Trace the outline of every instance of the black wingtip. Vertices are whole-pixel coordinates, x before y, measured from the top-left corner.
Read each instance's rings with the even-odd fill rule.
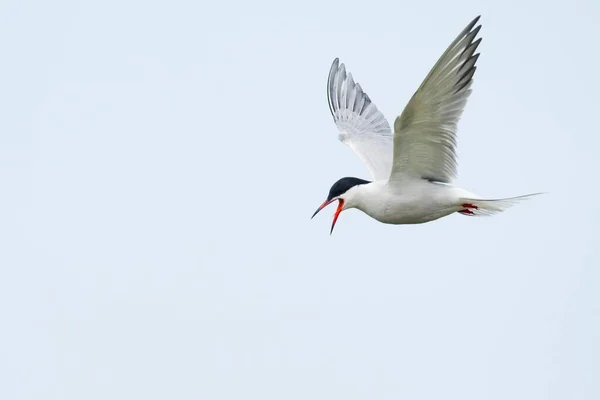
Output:
[[[481,17],[481,15],[479,15],[468,24],[464,31],[465,33],[469,32],[470,33],[474,33],[473,36],[476,36],[482,26],[481,24],[477,25]]]
[[[333,86],[334,82],[332,80],[337,73],[340,67],[339,57],[336,57],[333,61],[329,73],[327,83],[327,98],[330,111],[335,120],[335,110],[333,100],[331,95],[332,95]]]
[[[468,35],[469,35],[473,38],[475,37],[481,28],[481,25],[475,26],[479,20],[481,16],[479,15],[468,24],[462,31],[456,39],[456,42]]]

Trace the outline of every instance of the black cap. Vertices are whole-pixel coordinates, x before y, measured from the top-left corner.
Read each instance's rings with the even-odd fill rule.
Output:
[[[372,182],[358,178],[352,177],[344,177],[335,182],[331,188],[328,195],[327,201],[328,201],[345,193],[351,188],[358,185],[370,183]]]

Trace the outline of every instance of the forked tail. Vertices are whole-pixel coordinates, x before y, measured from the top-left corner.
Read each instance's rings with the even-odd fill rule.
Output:
[[[516,197],[499,199],[487,199],[465,198],[459,198],[459,204],[461,208],[458,212],[464,215],[471,216],[487,216],[496,214],[502,212],[516,204],[522,201],[544,193],[535,193]]]

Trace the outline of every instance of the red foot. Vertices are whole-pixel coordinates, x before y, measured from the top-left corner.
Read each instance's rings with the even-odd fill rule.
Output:
[[[467,208],[474,209],[478,209],[478,206],[475,205],[470,203],[464,203],[463,202],[462,207]]]
[[[464,209],[459,211],[458,212],[464,215],[474,215],[474,212],[468,209]]]

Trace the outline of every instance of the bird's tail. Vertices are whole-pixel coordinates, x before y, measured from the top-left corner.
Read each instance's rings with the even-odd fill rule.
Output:
[[[487,216],[496,214],[502,212],[516,204],[522,201],[544,193],[536,193],[515,197],[499,199],[488,199],[468,198],[464,197],[459,199],[459,205],[461,208],[458,212],[464,215],[471,216]]]

